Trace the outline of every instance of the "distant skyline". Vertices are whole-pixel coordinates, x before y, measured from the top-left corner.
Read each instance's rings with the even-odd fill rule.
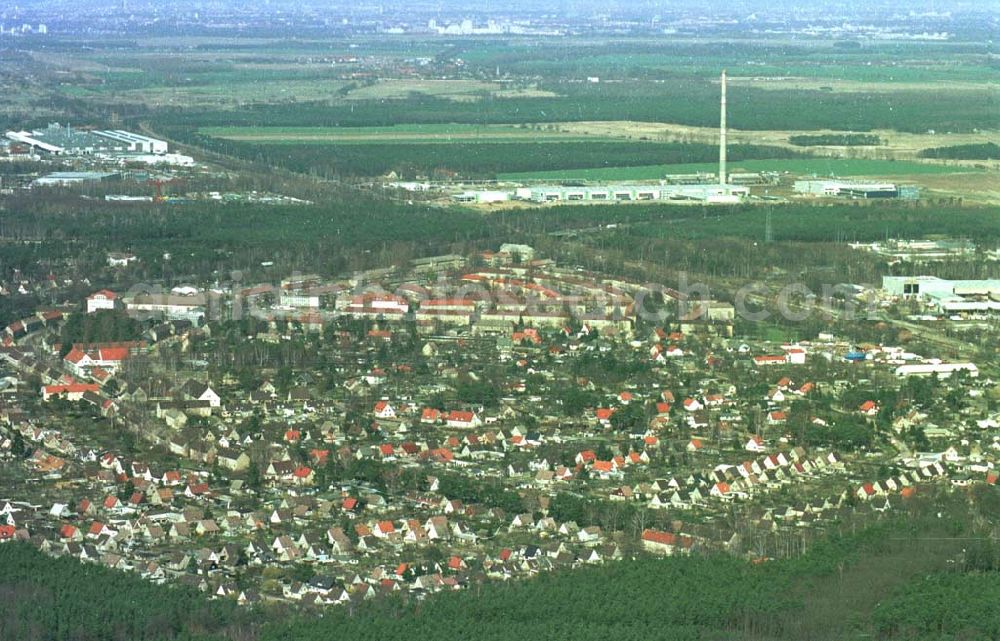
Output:
[[[897,0],[818,0],[807,2],[799,0],[660,0],[433,0],[425,2],[407,3],[407,7],[417,4],[425,8],[439,6],[442,11],[459,12],[526,10],[564,13],[585,11],[590,12],[632,12],[652,10],[680,10],[703,9],[714,11],[727,8],[735,11],[790,10],[813,10],[820,9],[848,11],[867,10],[906,12],[946,11],[961,10],[1000,11],[1000,0],[908,0],[904,3]],[[225,7],[230,10],[251,9],[258,11],[263,7],[309,7],[315,9],[325,8],[332,12],[339,12],[346,8],[326,1],[310,0],[266,0],[249,4],[241,1],[213,0],[127,0],[127,5],[133,9],[159,7],[172,9],[215,10]],[[21,0],[0,9],[0,13],[12,13],[19,9],[55,7],[78,3],[65,0]],[[369,0],[353,4],[354,9],[377,8],[387,11],[403,7],[400,2]],[[123,0],[96,0],[87,4],[92,9],[105,7],[119,9]]]

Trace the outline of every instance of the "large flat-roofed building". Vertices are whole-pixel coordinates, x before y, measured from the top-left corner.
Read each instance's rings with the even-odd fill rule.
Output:
[[[902,365],[896,368],[895,374],[900,377],[909,377],[913,376],[924,377],[935,376],[939,378],[946,378],[957,372],[967,372],[970,377],[978,377],[979,371],[975,364],[966,362],[962,363],[932,362],[928,363]]]
[[[6,138],[13,141],[51,155],[79,156],[98,155],[141,154],[166,154],[168,150],[167,142],[142,135],[120,130],[95,130],[75,129],[71,126],[54,123],[43,129],[27,131],[6,131]]]
[[[613,202],[675,200],[688,200],[712,203],[737,202],[749,195],[749,188],[728,184],[651,185],[647,184],[607,184],[583,186],[540,185],[516,189],[515,199],[541,203],[564,202]]]
[[[147,154],[165,154],[168,150],[168,142],[122,130],[99,130],[91,132],[96,136],[123,144],[128,152]]]
[[[798,180],[793,185],[793,190],[798,193],[820,197],[842,197],[856,199],[875,199],[900,198],[900,190],[894,183],[880,182],[865,182],[842,180]]]
[[[83,171],[81,172],[54,172],[38,178],[33,181],[33,184],[37,186],[67,186],[88,183],[96,183],[119,177],[119,174],[115,172],[105,172]]]
[[[918,262],[926,262],[973,256],[976,252],[976,245],[968,240],[891,240],[884,242],[860,243],[851,243],[852,248],[875,253],[895,261]],[[988,258],[993,259],[1000,258],[1000,252],[994,251],[988,253]]]
[[[891,296],[922,299],[933,305],[942,313],[1000,311],[1000,280],[995,279],[977,280],[947,280],[932,276],[884,276],[882,291]]]
[[[198,325],[205,318],[208,301],[204,293],[191,296],[183,296],[171,294],[138,294],[124,300],[127,312],[138,314],[143,317],[166,320],[186,320]]]

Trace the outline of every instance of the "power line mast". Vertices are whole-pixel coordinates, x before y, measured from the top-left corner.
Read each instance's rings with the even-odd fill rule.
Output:
[[[720,119],[720,138],[719,161],[719,184],[724,186],[727,182],[727,82],[726,72],[724,69],[721,74]]]

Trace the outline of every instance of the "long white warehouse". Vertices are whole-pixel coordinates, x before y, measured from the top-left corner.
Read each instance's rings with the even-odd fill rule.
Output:
[[[84,156],[99,154],[143,154],[162,155],[168,153],[168,142],[122,130],[82,130],[53,123],[43,129],[27,131],[9,131],[5,133],[6,138],[52,155]]]
[[[946,378],[957,372],[965,371],[972,377],[978,377],[979,370],[975,364],[971,363],[924,363],[922,364],[913,364],[903,365],[896,368],[895,373],[898,377],[921,376],[936,376],[939,378]]]

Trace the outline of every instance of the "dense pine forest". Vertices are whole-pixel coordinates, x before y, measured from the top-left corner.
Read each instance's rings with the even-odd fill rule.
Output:
[[[175,137],[213,151],[309,175],[355,177],[382,175],[394,170],[400,177],[411,178],[420,175],[433,175],[446,171],[473,178],[492,179],[503,173],[624,166],[637,166],[666,163],[674,164],[711,162],[718,158],[718,147],[714,145],[646,142],[637,145],[633,142],[505,142],[385,144],[309,144],[305,145],[257,144],[224,140],[177,130]],[[762,145],[732,145],[729,151],[731,160],[789,158],[801,155],[784,148]]]
[[[1000,145],[993,143],[983,143],[979,144],[959,145],[954,146],[933,148],[922,150],[920,156],[926,158],[962,160],[993,160],[1000,159]]]

